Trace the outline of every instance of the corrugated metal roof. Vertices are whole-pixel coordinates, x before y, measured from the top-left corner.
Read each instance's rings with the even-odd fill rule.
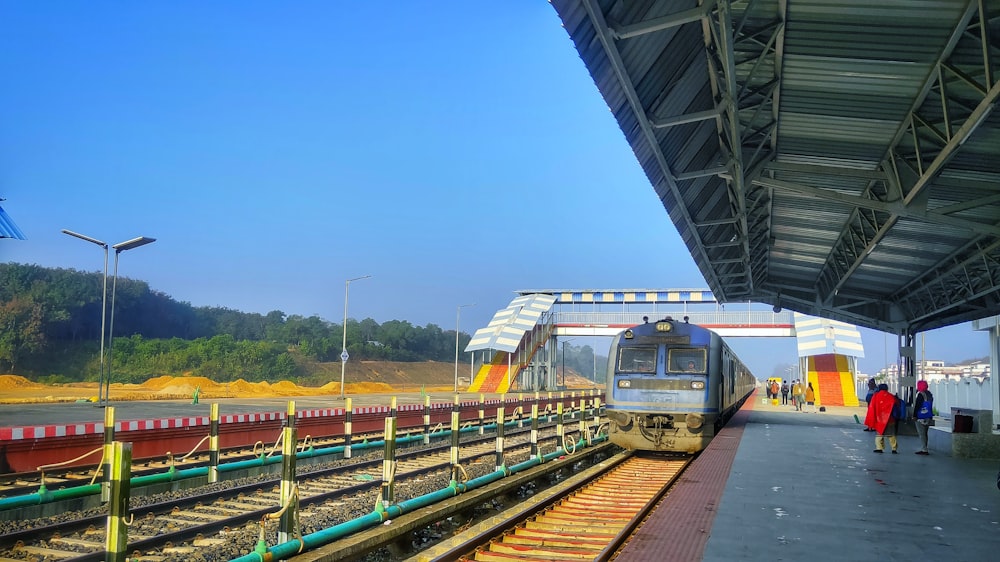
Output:
[[[1000,35],[1000,0],[975,1],[765,0],[750,2],[708,0],[551,0],[575,46],[715,296],[723,302],[753,300],[893,332],[918,331],[1000,313],[1000,112],[993,112],[1000,91],[1000,56],[994,39]]]
[[[0,238],[10,238],[22,240],[27,239],[24,235],[5,211],[0,206]]]
[[[864,349],[861,334],[855,326],[834,320],[818,318],[796,313],[794,319],[798,356],[803,357],[826,354],[840,354],[864,359]]]
[[[492,349],[505,351],[509,353],[516,351],[524,335],[533,329],[538,322],[541,315],[550,309],[556,300],[555,296],[547,294],[531,294],[517,297],[505,308],[497,312],[486,327],[475,331],[464,352]]]

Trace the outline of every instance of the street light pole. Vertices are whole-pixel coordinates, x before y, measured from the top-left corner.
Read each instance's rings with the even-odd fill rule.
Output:
[[[342,346],[342,352],[341,356],[342,362],[341,382],[340,386],[341,390],[340,398],[345,399],[345,381],[346,363],[349,357],[346,347],[346,336],[348,312],[349,286],[352,281],[355,281],[370,278],[371,274],[346,280],[345,284],[344,317],[342,329],[343,333]]]
[[[119,255],[124,251],[140,247],[156,241],[156,239],[142,236],[135,238],[111,246],[115,249],[115,260],[112,292],[111,313],[109,332],[109,354],[105,393],[104,396],[106,406],[110,400],[110,385],[112,376],[113,356],[113,348],[114,334],[113,330],[116,289],[118,270]]]
[[[459,348],[459,337],[460,315],[461,308],[475,306],[475,302],[470,304],[457,305],[456,318],[455,361],[454,368],[454,393],[458,394],[458,370]]]
[[[65,229],[61,229],[63,233],[95,244],[103,248],[104,254],[104,269],[102,299],[101,330],[100,343],[100,361],[98,405],[101,405],[103,400],[103,390],[105,370],[105,344],[106,326],[107,300],[108,251],[109,245],[104,242],[88,236]]]

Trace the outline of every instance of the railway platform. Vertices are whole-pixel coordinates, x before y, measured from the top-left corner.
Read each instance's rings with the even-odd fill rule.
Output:
[[[911,432],[900,432],[898,454],[874,454],[874,434],[863,430],[864,408],[828,407],[826,412],[801,413],[788,406],[775,406],[753,397],[683,475],[679,487],[670,493],[617,556],[617,560],[714,561],[747,560],[893,560],[933,559],[971,561],[995,560],[1000,549],[1000,491],[996,486],[999,460],[955,458],[932,447],[930,456],[915,455],[918,438]],[[90,404],[0,405],[0,425],[75,424],[100,421],[103,410]],[[209,406],[178,402],[114,403],[121,419],[204,416]],[[333,397],[220,401],[222,411],[233,414],[280,412],[291,399],[302,409],[344,406]],[[386,405],[389,395],[354,396],[355,407]],[[401,405],[422,403],[421,394],[397,395]],[[432,395],[432,402],[449,402],[452,395]],[[478,395],[463,395],[463,400],[478,399]]]
[[[825,413],[797,413],[792,407],[764,404],[759,398],[748,402],[681,478],[680,489],[671,492],[633,538],[620,551],[616,560],[722,561],[743,560],[933,560],[979,561],[996,560],[1000,549],[1000,491],[997,487],[998,460],[954,458],[932,449],[928,457],[914,454],[919,448],[916,435],[904,434],[899,437],[898,454],[874,453],[874,433],[864,431],[855,414],[863,423],[865,408],[829,407]]]

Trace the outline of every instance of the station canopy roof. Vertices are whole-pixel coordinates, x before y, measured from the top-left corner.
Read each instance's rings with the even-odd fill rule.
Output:
[[[1000,111],[994,111],[1000,87],[1000,0],[965,1],[777,0],[635,0],[551,0],[564,26],[650,181],[715,296],[722,302],[751,300],[896,333],[921,331],[1000,313]]]

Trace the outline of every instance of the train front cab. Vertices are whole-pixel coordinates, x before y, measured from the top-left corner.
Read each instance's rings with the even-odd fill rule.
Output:
[[[641,325],[619,335],[609,357],[609,372],[613,372],[607,391],[607,413],[611,422],[609,432],[611,441],[627,449],[687,453],[694,453],[703,449],[714,436],[719,415],[720,395],[719,376],[721,358],[718,335],[694,325],[672,323],[669,328],[661,321],[654,324]]]

